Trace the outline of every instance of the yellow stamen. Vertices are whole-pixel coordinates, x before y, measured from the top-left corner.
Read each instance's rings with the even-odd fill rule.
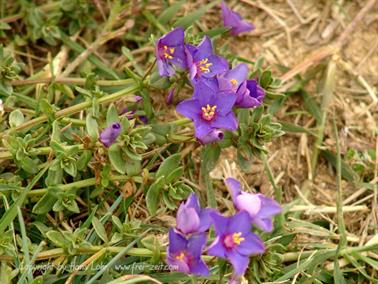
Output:
[[[208,58],[204,58],[206,59],[201,60],[198,64],[199,67],[202,72],[206,73],[210,72],[210,71],[209,67],[213,65],[212,63],[208,63]]]
[[[235,79],[231,79],[230,81],[233,86],[235,87],[237,85],[238,81]]]
[[[245,240],[245,238],[241,237],[242,233],[240,232],[236,233],[235,232],[232,236],[233,242],[238,245],[240,245],[241,242]]]
[[[169,48],[170,47],[164,45],[163,47],[165,52],[164,53],[164,57],[167,59],[171,59],[174,57],[172,56],[175,50],[176,49],[171,47]]]
[[[184,259],[186,256],[185,252],[181,252],[180,254],[175,257],[176,259],[181,261],[184,260]]]
[[[202,116],[205,120],[209,121],[213,119],[215,115],[215,112],[217,107],[215,106],[210,107],[209,103],[208,105],[207,103],[206,107],[203,107],[201,108],[202,112]]]

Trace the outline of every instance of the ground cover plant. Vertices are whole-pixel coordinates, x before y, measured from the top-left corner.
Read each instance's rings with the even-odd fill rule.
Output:
[[[84,1],[80,0],[42,1],[0,1],[0,283],[377,283],[378,273],[378,151],[377,44],[378,9],[375,1],[206,1]]]

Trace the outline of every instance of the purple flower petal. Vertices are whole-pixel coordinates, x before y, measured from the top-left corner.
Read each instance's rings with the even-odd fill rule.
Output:
[[[248,266],[249,262],[249,257],[244,255],[242,255],[235,251],[231,251],[233,252],[228,253],[227,257],[231,263],[234,269],[235,274],[238,275],[243,275],[245,272]]]
[[[252,255],[261,254],[265,252],[265,246],[263,241],[256,235],[252,233],[248,233],[243,235],[244,240],[238,245],[236,249],[240,254],[247,255]]]
[[[197,231],[200,224],[200,220],[198,215],[195,209],[186,207],[183,203],[181,205],[177,213],[177,229],[184,234],[189,234]]]
[[[182,115],[187,117],[193,120],[198,120],[201,110],[198,100],[194,99],[191,99],[180,102],[176,107],[176,111]]]
[[[258,194],[258,196],[262,204],[261,206],[261,210],[259,212],[259,217],[262,218],[268,218],[278,214],[282,212],[282,208],[279,203],[274,200],[270,198],[268,198],[261,194]]]
[[[195,121],[195,136],[198,137],[203,137],[207,135],[213,130],[211,126],[210,125],[206,123],[202,123],[198,122],[197,124]]]
[[[121,132],[121,125],[118,123],[113,123],[102,131],[100,134],[99,140],[105,145],[103,146],[109,147],[114,143],[120,134]]]
[[[174,254],[186,249],[187,245],[187,240],[182,236],[174,231],[174,229],[170,229],[169,232],[169,239],[168,254]]]
[[[196,194],[195,193],[191,193],[187,199],[186,203],[184,204],[188,207],[191,207],[195,209],[197,213],[198,214],[199,214],[201,209],[200,210],[200,205],[199,200]]]
[[[238,125],[237,119],[236,118],[233,112],[231,112],[225,116],[218,116],[211,122],[211,126],[215,128],[220,128],[232,131],[237,129]]]
[[[215,98],[213,102],[213,104],[217,106],[217,113],[218,113],[223,116],[229,114],[231,111],[233,107],[236,100],[236,96],[234,94],[230,93],[221,93],[223,94],[218,94]]]
[[[227,233],[228,232],[235,232],[248,233],[250,232],[252,227],[251,225],[251,221],[248,213],[244,211],[241,211],[236,214],[230,218],[228,225]]]
[[[221,235],[225,233],[227,229],[228,225],[229,218],[225,217],[221,215],[216,211],[212,211],[214,212],[210,212],[210,216],[214,225],[215,231],[217,235]]]
[[[271,232],[273,229],[273,223],[272,219],[264,218],[266,219],[259,218],[257,215],[256,217],[252,219],[252,223],[257,227],[266,232]]]
[[[225,181],[225,183],[230,192],[233,201],[235,204],[236,198],[241,192],[241,186],[240,182],[233,178],[227,178]]]
[[[202,73],[202,76],[208,78],[210,78],[218,74],[225,72],[229,69],[229,65],[227,60],[221,56],[213,55],[209,57],[208,58],[208,62],[212,64],[211,65],[209,68],[209,72],[206,72]]]
[[[205,233],[201,233],[193,236],[188,239],[188,249],[193,257],[198,258],[201,256],[203,249],[206,244],[207,239],[207,235]]]
[[[261,105],[265,96],[265,94],[264,90],[260,87],[255,79],[251,80],[248,80],[240,86],[237,92],[237,99],[235,105],[236,106],[242,108],[248,108],[257,107]]]
[[[198,140],[203,144],[208,144],[220,141],[221,140],[224,138],[224,134],[223,131],[217,129],[213,129],[210,133],[205,136],[201,137],[198,137]]]
[[[226,258],[226,250],[224,246],[220,237],[217,237],[214,241],[209,247],[207,251],[207,254],[213,256],[224,258]]]
[[[209,274],[209,270],[207,266],[202,259],[197,259],[195,260],[194,260],[191,266],[190,271],[193,274],[201,276],[208,276]]]
[[[246,193],[242,193],[236,197],[235,204],[238,210],[244,210],[249,213],[249,217],[253,218],[259,214],[262,207],[262,203],[259,197],[255,194]]]
[[[183,44],[185,35],[184,33],[184,29],[180,27],[178,27],[165,35],[159,39],[160,42],[165,45],[170,46],[178,46]]]
[[[224,2],[222,1],[221,5],[223,22],[225,27],[231,28],[231,34],[233,35],[237,35],[240,33],[250,31],[254,29],[255,27],[251,24],[243,20],[239,13],[235,12],[228,8]]]
[[[212,224],[212,220],[209,213],[214,212],[214,209],[204,208],[206,209],[202,209],[200,215],[199,214],[200,220],[200,225],[198,231],[200,232],[204,232],[208,230],[211,226]]]
[[[219,88],[221,90],[232,90],[236,92],[236,91],[243,82],[247,79],[248,73],[248,67],[245,63],[241,63],[234,68],[228,71],[223,74],[218,76]]]
[[[194,61],[199,61],[205,58],[206,58],[210,57],[213,53],[213,49],[211,41],[209,37],[208,36],[204,36],[204,37],[197,47],[194,51],[193,53],[193,57]]]

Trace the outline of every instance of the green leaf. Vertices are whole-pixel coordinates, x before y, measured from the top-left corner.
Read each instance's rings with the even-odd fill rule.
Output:
[[[181,0],[173,4],[168,8],[163,11],[158,18],[158,21],[162,24],[166,24],[171,20],[172,20],[175,15],[181,7],[186,1],[185,0]]]
[[[156,177],[159,178],[163,176],[166,177],[173,171],[178,168],[180,163],[181,157],[180,153],[177,153],[173,155],[164,160],[161,164],[157,172],[156,173]]]
[[[146,197],[146,202],[147,208],[149,212],[151,215],[155,215],[159,204],[160,202],[160,196],[162,188],[165,183],[164,176],[160,176],[150,187],[147,192]]]
[[[109,158],[112,165],[116,170],[118,172],[121,174],[125,174],[126,170],[126,163],[123,159],[123,155],[121,147],[117,144],[114,144],[109,148],[108,153]]]
[[[106,122],[107,126],[109,126],[113,123],[120,122],[118,112],[114,104],[111,104],[108,109],[107,111]]]
[[[80,156],[79,157],[77,161],[77,168],[79,171],[83,171],[87,166],[92,157],[92,151],[88,150],[84,150]]]
[[[40,215],[48,213],[53,207],[57,199],[56,195],[54,194],[49,190],[46,194],[44,194],[42,198],[39,199],[39,200],[34,206],[32,210],[33,213],[36,214]]]
[[[67,247],[71,244],[70,243],[64,236],[61,232],[55,231],[53,230],[46,233],[46,237],[51,241],[57,246],[63,248],[69,248]]]
[[[166,177],[166,183],[168,184],[173,182],[183,175],[184,171],[183,167],[179,167],[175,169]]]
[[[45,183],[48,187],[49,186],[60,184],[62,183],[63,173],[63,171],[59,163],[56,163],[56,168],[51,168],[48,170],[48,174],[46,180],[45,178]]]
[[[141,162],[140,160],[136,160],[126,159],[125,165],[126,169],[126,172],[128,176],[133,176],[137,175],[142,171],[142,167]]]
[[[179,19],[174,23],[174,27],[182,27],[185,29],[192,25],[195,22],[211,8],[219,3],[219,1],[214,1],[202,7],[191,13],[190,13],[183,17]]]
[[[207,173],[211,171],[215,166],[219,158],[221,150],[220,146],[217,144],[211,144],[204,147],[201,154],[201,171],[205,173]]]
[[[230,28],[222,27],[220,28],[216,28],[203,32],[199,33],[199,36],[204,36],[206,35],[213,39],[226,33],[230,30]]]
[[[93,224],[94,229],[99,237],[106,243],[108,243],[108,239],[105,228],[102,223],[101,223],[97,217],[93,217],[92,222],[92,226]]]
[[[91,113],[88,113],[86,117],[86,130],[89,135],[92,139],[93,141],[97,141],[99,136],[98,130],[98,126],[97,121],[92,115]]]
[[[9,114],[9,123],[12,128],[14,128],[20,125],[24,122],[24,116],[22,112],[18,109],[17,109],[13,111]]]

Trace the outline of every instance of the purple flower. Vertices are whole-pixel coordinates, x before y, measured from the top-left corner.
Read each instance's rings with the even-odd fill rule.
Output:
[[[186,45],[187,65],[189,69],[191,79],[197,79],[201,77],[210,78],[216,75],[228,70],[228,64],[227,60],[220,56],[214,55],[211,41],[209,37],[205,36],[201,42],[197,47],[188,44]]]
[[[261,254],[265,251],[264,243],[259,237],[251,232],[251,225],[249,216],[247,212],[242,211],[230,217],[225,217],[216,212],[212,212],[210,215],[212,217],[216,235],[216,240],[209,246],[207,253],[209,255],[215,256],[229,260],[233,267],[236,275],[243,275],[248,266],[250,255]]]
[[[175,72],[175,68],[172,66],[176,66],[182,68],[186,68],[186,57],[184,49],[184,30],[180,27],[173,30],[167,34],[158,39],[156,44],[155,53],[157,60],[157,64],[160,76],[172,76]]]
[[[208,230],[211,225],[211,219],[209,213],[213,210],[209,209],[201,209],[198,198],[193,192],[188,198],[186,202],[181,204],[178,210],[177,215],[176,223],[177,223],[176,229],[184,235],[198,233],[202,233]]]
[[[101,131],[99,139],[104,145],[104,146],[108,148],[109,147],[113,144],[119,135],[121,131],[121,127],[120,123],[114,123]]]
[[[198,137],[198,140],[203,144],[208,144],[216,142],[221,140],[224,138],[224,134],[223,131],[216,129],[214,129],[208,134],[202,137]]]
[[[256,28],[251,24],[243,20],[240,14],[231,10],[231,9],[227,7],[223,0],[221,4],[223,22],[225,27],[227,27],[231,29],[231,34],[233,35],[237,35],[243,32],[247,32],[252,30]]]
[[[183,101],[177,105],[176,110],[181,114],[193,120],[195,129],[195,135],[199,138],[204,137],[209,134],[212,130],[217,129],[235,130],[238,126],[237,121],[232,109],[236,99],[236,96],[230,92],[220,92],[210,87],[205,83],[199,80],[195,85],[193,98]]]
[[[199,275],[203,276],[207,276],[209,272],[208,268],[204,262],[201,258],[202,251],[207,239],[205,234],[201,234],[193,236],[187,239],[180,234],[176,233],[174,229],[170,229],[169,234],[169,245],[167,251],[167,263],[175,268],[175,270],[185,273]]]
[[[249,215],[253,224],[265,231],[270,232],[273,230],[273,223],[272,219],[274,215],[279,214],[282,210],[281,206],[274,200],[266,197],[262,194],[254,194],[241,191],[241,186],[240,182],[235,179],[231,178],[227,178],[225,182],[227,186],[230,191],[235,207],[240,211],[246,211]]]
[[[236,94],[237,98],[236,101],[235,106],[241,108],[252,108],[257,107],[261,105],[265,96],[265,92],[264,91],[258,84],[255,78],[251,80],[248,80],[243,83],[239,88]]]

